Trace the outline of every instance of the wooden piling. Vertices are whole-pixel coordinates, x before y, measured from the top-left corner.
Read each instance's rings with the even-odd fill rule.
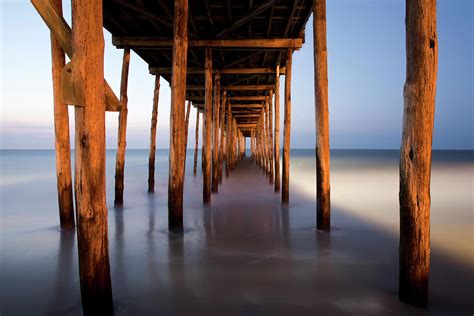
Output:
[[[286,67],[285,86],[285,90],[284,133],[283,157],[282,176],[282,204],[289,204],[289,186],[290,152],[291,119],[291,96],[292,62],[292,54],[293,52],[290,48],[287,53]]]
[[[273,159],[274,161],[273,154],[273,102],[273,91],[270,91],[269,94],[269,107],[268,105],[269,111],[269,126],[268,130],[269,136],[269,140],[268,145],[269,143],[269,182],[272,183],[274,182],[274,166]]]
[[[280,191],[280,77],[279,65],[276,66],[275,87],[275,115],[274,138],[274,167],[275,171],[274,184],[274,188],[275,192]]]
[[[213,154],[212,161],[212,184],[211,188],[212,192],[218,192],[218,174],[219,166],[218,168],[219,160],[218,162],[219,156],[219,148],[220,150],[219,141],[219,123],[220,115],[219,117],[220,111],[220,77],[217,73],[215,79],[215,84],[213,108],[213,147],[212,156]]]
[[[148,192],[154,192],[155,174],[155,166],[156,144],[156,131],[158,115],[159,92],[160,86],[160,76],[156,74],[155,81],[154,94],[152,110],[152,115],[150,133],[150,144],[148,176]]]
[[[227,152],[226,163],[226,176],[228,179],[229,175],[231,166],[231,162],[232,156],[231,158],[232,134],[232,117],[231,106],[230,101],[227,101],[227,121],[226,125],[227,131],[226,141],[227,149],[226,147]]]
[[[329,131],[328,89],[327,58],[326,31],[326,0],[315,0],[313,8],[314,63],[315,105],[316,135],[316,183],[317,201],[316,214],[317,229],[328,231],[330,230],[330,154]]]
[[[183,200],[184,178],[185,140],[185,105],[186,83],[187,58],[188,38],[188,0],[176,0],[174,7],[173,38],[172,70],[171,85],[170,134],[169,169],[168,194],[168,222],[170,230],[182,231],[183,225]]]
[[[61,99],[61,72],[65,65],[65,53],[60,44],[51,31],[52,78],[53,84],[54,114],[55,146],[57,184],[60,225],[61,229],[75,229],[73,194],[71,172],[70,149],[69,118],[68,111],[68,105],[63,103]],[[59,14],[62,16],[62,0],[54,0],[53,3]]]
[[[197,168],[198,152],[199,134],[199,118],[200,114],[198,109],[196,109],[196,118],[195,137],[195,146],[194,155],[193,174],[196,175],[197,173]]]
[[[108,232],[106,198],[105,151],[105,114],[106,110],[104,84],[104,50],[102,0],[72,0],[73,23],[72,42],[74,49],[73,61],[78,73],[83,74],[84,105],[75,107],[75,185],[77,216],[77,237],[82,306],[84,315],[111,315],[113,311],[112,293],[108,246]]]
[[[210,203],[211,199],[211,138],[212,116],[212,52],[210,48],[205,48],[205,99],[204,122],[204,126],[203,130],[204,134],[203,145],[203,166],[204,164],[203,173],[203,202],[206,204]]]
[[[430,188],[432,133],[434,120],[438,51],[438,46],[436,24],[436,0],[411,0],[406,2],[406,57],[407,61],[406,74],[406,81],[404,87],[404,105],[403,132],[400,156],[400,191],[399,195],[400,209],[399,279],[399,299],[413,305],[424,307],[428,305],[429,272],[430,268]]]
[[[225,150],[224,141],[225,137],[225,130],[224,126],[225,122],[225,116],[227,100],[226,97],[226,91],[223,91],[222,95],[222,99],[220,113],[220,124],[219,122],[220,130],[219,150],[218,165],[218,179],[219,183],[222,183],[222,177],[223,161]]]
[[[130,49],[126,47],[123,54],[122,68],[120,92],[120,109],[118,121],[118,141],[116,157],[115,182],[115,197],[114,204],[119,205],[123,204],[124,180],[125,157],[126,145],[126,134],[128,110],[128,98],[127,94],[130,57]]]
[[[186,168],[187,150],[188,136],[189,124],[189,120],[191,108],[191,101],[188,100],[187,105],[185,117],[185,135],[184,154],[183,165],[184,175],[185,173]]]

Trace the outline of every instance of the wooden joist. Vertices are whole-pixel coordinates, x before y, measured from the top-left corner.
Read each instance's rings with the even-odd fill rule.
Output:
[[[226,49],[231,48],[256,50],[281,49],[285,50],[290,48],[294,50],[299,50],[302,46],[302,38],[274,38],[270,39],[266,38],[264,39],[236,39],[214,40],[189,40],[188,47],[193,48],[201,48]],[[173,45],[173,40],[151,37],[124,37],[112,36],[112,44],[118,48],[130,47],[140,49],[160,48],[167,47],[171,48]]]
[[[227,98],[230,101],[264,101],[266,100],[266,96],[231,96]]]
[[[237,85],[233,86],[225,86],[220,88],[224,91],[266,91],[271,90],[275,87],[272,85]],[[192,91],[204,91],[205,88],[204,85],[187,85],[185,90]]]
[[[275,74],[275,69],[267,67],[257,67],[255,68],[225,68],[218,70],[214,70],[213,73],[219,72],[221,76],[226,74],[233,75],[244,74],[242,75],[249,74]],[[171,74],[173,70],[169,67],[149,67],[149,73],[153,75],[162,75]],[[187,70],[187,74],[200,74],[204,75],[204,69],[200,68],[189,67]],[[286,68],[282,67],[279,74],[281,75],[286,73]]]
[[[67,23],[51,1],[52,0],[31,0],[31,2],[50,30],[59,43],[62,48],[70,59],[72,59],[73,51],[71,41],[71,28]],[[104,78],[105,92],[106,111],[112,111],[116,112],[120,111],[120,102],[115,94],[105,79]]]

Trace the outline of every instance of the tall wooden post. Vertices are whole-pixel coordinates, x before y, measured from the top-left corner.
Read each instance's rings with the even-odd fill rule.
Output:
[[[274,163],[275,175],[274,188],[275,192],[280,191],[280,82],[279,65],[276,66],[275,89],[275,116],[274,139]]]
[[[288,204],[289,200],[289,182],[290,160],[290,146],[291,124],[291,92],[292,58],[292,54],[293,52],[290,48],[287,53],[286,67],[285,86],[285,100],[284,123],[284,141],[283,150],[282,183],[282,204]]]
[[[268,141],[269,147],[269,169],[270,167],[269,174],[269,182],[272,183],[274,182],[274,178],[273,151],[273,99],[273,91],[270,91],[269,96],[269,130],[268,128],[269,134],[269,143]]]
[[[70,145],[69,124],[68,105],[61,102],[61,72],[65,65],[65,53],[55,37],[51,32],[52,79],[53,83],[54,115],[55,143],[56,165],[58,200],[60,223],[61,229],[73,229],[75,226],[73,196],[72,185],[70,153]],[[62,0],[54,0],[53,2],[59,14],[62,15]]]
[[[328,89],[327,58],[326,33],[326,0],[315,0],[313,8],[314,63],[315,105],[316,135],[316,180],[317,202],[316,212],[317,214],[317,229],[328,231],[330,230],[330,154],[329,131]]]
[[[155,174],[155,165],[156,143],[156,131],[158,115],[159,92],[160,86],[160,77],[158,74],[155,78],[154,97],[153,99],[152,114],[150,133],[150,146],[149,159],[148,188],[148,192],[154,192]]]
[[[218,192],[218,180],[219,148],[220,150],[219,141],[219,123],[220,115],[219,117],[220,111],[220,78],[219,74],[216,74],[215,81],[215,86],[213,108],[213,148],[212,155],[213,153],[212,164],[212,186],[211,188],[212,192]]]
[[[267,174],[270,182],[272,182],[270,178],[271,170],[272,169],[271,162],[271,146],[272,144],[270,136],[270,129],[271,131],[270,124],[270,109],[271,105],[270,100],[268,97],[266,101],[265,100],[266,106],[266,117],[265,115],[266,120],[266,124],[265,128],[266,134],[266,138],[267,158]]]
[[[199,111],[200,110],[196,109],[196,118],[195,137],[195,144],[194,157],[193,174],[196,175],[197,173],[197,166],[198,152],[199,134]]]
[[[399,297],[402,301],[418,306],[427,306],[428,296],[430,261],[430,183],[431,165],[432,133],[434,121],[438,50],[436,19],[436,0],[412,0],[406,2],[406,52],[407,56],[406,81],[404,87],[404,107],[403,132],[400,156],[400,188],[399,199],[400,203],[399,288]]]
[[[191,106],[191,101],[188,100],[186,109],[185,120],[185,129],[184,154],[183,165],[184,175],[185,173],[186,168],[187,152],[188,135],[189,125],[189,121]]]
[[[251,130],[250,142],[251,146],[250,145],[251,149],[251,159],[253,159],[254,155],[254,145],[253,140],[254,132],[255,131]]]
[[[104,50],[102,0],[72,0],[72,45],[75,51],[72,57],[77,73],[83,74],[82,81],[84,92],[84,105],[75,107],[75,191],[76,195],[78,251],[82,305],[84,315],[111,315],[113,311],[112,293],[108,246],[108,226],[107,222],[105,158],[105,115],[104,70]]]
[[[120,101],[121,107],[118,120],[118,141],[116,157],[115,184],[115,197],[114,204],[119,205],[123,204],[124,178],[125,157],[126,145],[126,134],[128,110],[128,98],[127,94],[128,80],[130,57],[130,48],[126,47],[124,50],[123,58],[121,79],[120,96]]]
[[[226,105],[227,101],[226,96],[226,91],[223,91],[222,96],[221,108],[220,113],[220,125],[219,123],[220,129],[219,151],[218,164],[218,179],[219,183],[222,183],[222,178],[223,160],[225,149],[224,145],[225,133],[225,127],[224,129],[225,119]]]
[[[168,189],[168,219],[169,229],[181,231],[183,227],[183,201],[184,179],[185,139],[185,102],[187,61],[188,35],[188,0],[176,0],[174,10],[173,37],[173,45],[171,91],[170,128],[169,174]]]
[[[205,98],[204,121],[204,126],[203,130],[204,134],[203,145],[204,149],[203,154],[203,163],[204,167],[203,172],[203,202],[206,204],[210,203],[211,199],[211,138],[212,116],[212,52],[210,48],[205,48]]]
[[[227,122],[226,126],[227,130],[226,142],[227,148],[226,169],[226,176],[228,179],[232,161],[231,149],[232,147],[232,116],[231,105],[229,101],[227,104]]]

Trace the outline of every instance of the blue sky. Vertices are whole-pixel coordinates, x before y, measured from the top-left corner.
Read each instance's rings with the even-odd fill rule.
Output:
[[[327,25],[329,80],[330,132],[331,148],[400,148],[403,107],[402,89],[405,77],[405,31],[404,26],[405,2],[396,0],[332,0],[327,2]],[[0,54],[1,75],[0,136],[0,148],[54,148],[51,66],[49,31],[28,0],[2,0],[0,6],[1,27]],[[438,17],[439,61],[433,147],[439,149],[474,149],[474,100],[473,96],[474,80],[473,30],[474,0],[438,0]],[[291,148],[313,148],[315,143],[314,118],[312,19],[307,24],[305,45],[294,57]],[[154,78],[148,74],[148,67],[136,54],[131,55],[129,87],[128,148],[148,148]],[[157,147],[169,148],[169,114],[170,92],[168,83],[162,79],[159,107]],[[105,77],[118,95],[122,52],[112,47],[110,34],[105,30]],[[107,113],[107,148],[116,148],[117,113]],[[195,114],[194,110],[191,115],[189,136],[193,137]],[[65,19],[70,21],[69,1],[65,1]],[[70,120],[73,127],[73,113],[70,109]]]

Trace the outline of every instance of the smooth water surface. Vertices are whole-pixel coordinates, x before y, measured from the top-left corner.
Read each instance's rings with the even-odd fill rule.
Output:
[[[114,302],[117,315],[177,314],[240,315],[448,315],[471,315],[474,311],[474,254],[473,193],[474,157],[472,151],[435,151],[433,155],[431,232],[432,250],[429,309],[409,307],[398,300],[398,151],[332,150],[331,169],[332,231],[328,234],[315,231],[315,159],[313,150],[291,150],[290,205],[282,208],[279,194],[274,192],[263,172],[249,159],[244,159],[219,188],[219,194],[213,194],[211,207],[203,207],[201,170],[195,178],[192,173],[193,151],[188,150],[185,189],[185,236],[169,234],[167,228],[167,205],[168,151],[157,151],[156,192],[152,195],[146,193],[148,154],[147,150],[128,150],[126,160],[124,208],[113,208],[115,150],[107,152],[107,192],[109,215],[109,245]],[[74,233],[60,232],[58,224],[54,151],[28,150],[15,151],[3,150],[0,154],[0,228],[0,315],[81,315],[81,308],[76,238]]]

